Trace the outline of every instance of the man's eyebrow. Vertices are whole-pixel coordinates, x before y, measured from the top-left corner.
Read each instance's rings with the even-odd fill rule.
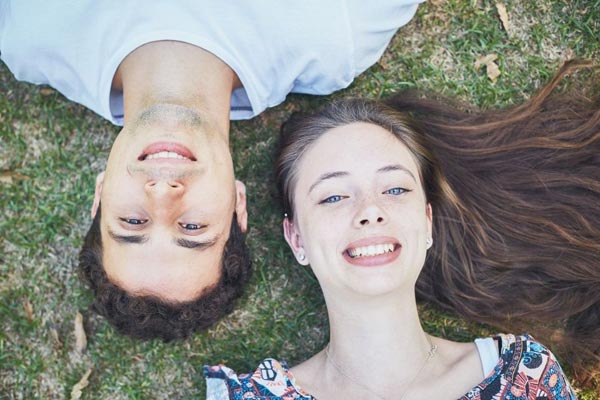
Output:
[[[178,238],[173,241],[179,246],[190,249],[200,250],[204,250],[213,246],[217,243],[219,237],[206,241],[194,241],[182,238]],[[145,235],[121,235],[109,230],[109,236],[117,242],[121,244],[139,244],[146,243],[149,239],[149,237]]]
[[[121,244],[141,244],[146,242],[150,239],[145,235],[120,235],[110,230],[108,230],[109,235],[112,239]]]
[[[217,243],[219,237],[206,241],[194,241],[182,238],[175,239],[175,243],[179,246],[190,249],[200,250],[204,250],[213,246]]]
[[[309,189],[309,193],[319,184],[326,180],[334,178],[348,176],[349,174],[348,172],[344,171],[337,171],[335,172],[331,172],[323,174],[319,177],[315,183],[313,183]]]
[[[400,164],[394,164],[392,165],[388,165],[378,169],[377,172],[379,173],[384,172],[397,171],[401,171],[405,172],[411,176],[416,183],[418,181],[410,170]]]

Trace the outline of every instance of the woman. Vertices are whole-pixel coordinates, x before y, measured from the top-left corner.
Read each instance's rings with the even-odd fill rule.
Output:
[[[500,335],[463,344],[433,337],[423,331],[417,311],[415,291],[421,297],[473,320],[501,325],[514,319],[546,322],[566,321],[561,343],[577,366],[597,360],[593,352],[600,349],[599,272],[600,128],[599,103],[583,99],[564,100],[549,95],[562,76],[579,65],[568,64],[551,83],[525,105],[501,111],[474,114],[404,94],[385,103],[361,100],[339,101],[317,114],[293,118],[282,130],[276,171],[286,213],[283,224],[285,237],[298,262],[312,268],[323,290],[330,321],[330,343],[321,351],[293,369],[267,358],[253,374],[237,375],[226,367],[206,367],[209,398],[330,399],[572,399],[576,398],[552,352],[528,335]]]

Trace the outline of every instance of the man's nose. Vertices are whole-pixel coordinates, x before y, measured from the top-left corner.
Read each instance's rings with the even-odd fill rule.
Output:
[[[183,184],[180,182],[172,180],[168,181],[158,180],[148,181],[145,185],[145,190],[147,195],[157,200],[164,200],[166,201],[173,200],[183,195],[185,189]]]

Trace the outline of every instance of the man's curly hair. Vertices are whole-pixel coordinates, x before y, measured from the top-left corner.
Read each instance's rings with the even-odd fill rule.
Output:
[[[236,213],[233,214],[229,237],[224,248],[221,267],[221,275],[216,285],[205,289],[197,299],[189,302],[171,303],[154,296],[134,296],[116,285],[109,280],[102,263],[102,240],[100,230],[101,212],[98,206],[98,211],[86,236],[79,257],[79,274],[93,291],[95,299],[91,307],[98,313],[106,318],[120,333],[142,339],[150,339],[159,338],[166,342],[178,339],[183,339],[195,332],[209,327],[224,316],[232,312],[236,300],[243,294],[243,290],[251,275],[251,262],[243,234],[237,222]]]

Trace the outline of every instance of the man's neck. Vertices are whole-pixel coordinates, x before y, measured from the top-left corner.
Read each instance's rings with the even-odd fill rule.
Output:
[[[239,79],[232,69],[215,55],[191,44],[171,41],[159,41],[146,44],[136,49],[125,58],[119,67],[113,81],[113,89],[123,90],[124,106],[124,127],[132,122],[140,112],[156,105],[165,104],[174,104],[190,108],[202,114],[228,140],[230,104],[232,90],[240,85]]]

